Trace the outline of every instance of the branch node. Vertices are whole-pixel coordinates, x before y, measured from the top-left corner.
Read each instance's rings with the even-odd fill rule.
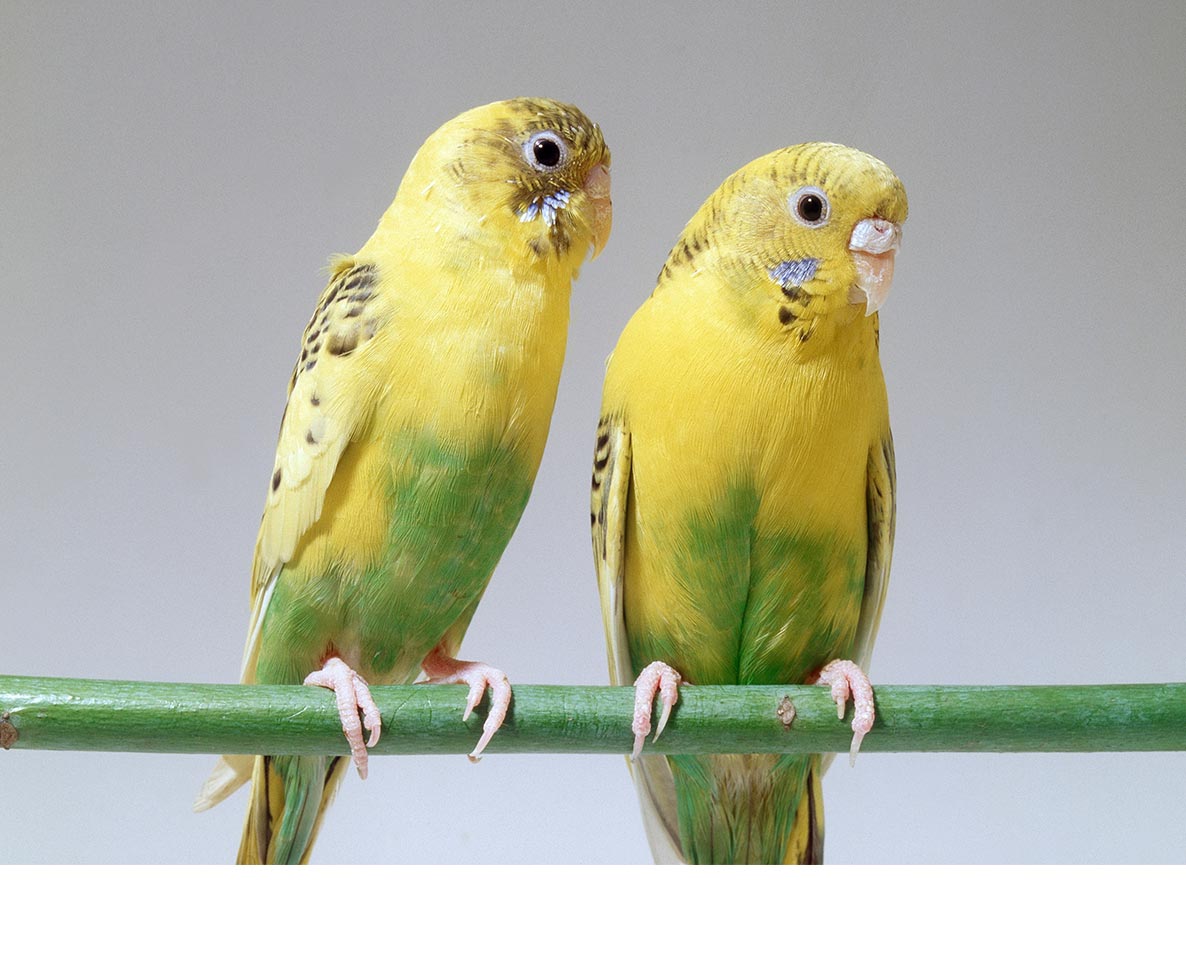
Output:
[[[19,733],[15,726],[10,722],[10,715],[7,711],[0,715],[0,747],[7,751],[15,745],[19,738]]]

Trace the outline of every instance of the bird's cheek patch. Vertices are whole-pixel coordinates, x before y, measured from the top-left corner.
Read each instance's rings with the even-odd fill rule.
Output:
[[[820,261],[815,258],[805,258],[800,260],[784,261],[769,269],[769,275],[784,291],[800,286],[812,279],[815,275]]]
[[[545,223],[550,228],[555,225],[557,213],[566,206],[570,198],[570,193],[566,190],[561,189],[550,195],[533,200],[519,216],[521,222],[531,222],[542,214]]]

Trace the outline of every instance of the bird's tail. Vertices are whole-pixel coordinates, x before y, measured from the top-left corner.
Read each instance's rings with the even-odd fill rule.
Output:
[[[824,827],[822,785],[823,769],[820,758],[816,756],[809,759],[806,780],[795,814],[782,864],[806,864],[819,865],[823,863]]]
[[[345,773],[350,759],[343,757],[256,756],[254,760],[251,796],[237,859],[237,864],[307,864],[322,818]]]
[[[655,861],[702,864],[798,864],[821,863],[823,854],[823,807],[819,756],[723,755],[719,756],[643,756],[635,766],[635,778],[643,808],[644,823]]]

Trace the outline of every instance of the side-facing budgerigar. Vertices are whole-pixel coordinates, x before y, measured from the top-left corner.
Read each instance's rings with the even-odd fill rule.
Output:
[[[423,670],[432,683],[469,683],[467,718],[489,685],[492,702],[474,758],[501,724],[512,694],[501,670],[454,659],[481,595],[524,510],[544,450],[565,349],[571,286],[585,257],[603,247],[611,227],[609,152],[599,128],[575,107],[545,99],[523,98],[476,107],[441,126],[418,151],[373,235],[355,255],[338,258],[305,334],[289,390],[252,567],[252,612],[242,671],[244,683],[313,684],[333,690],[357,771],[366,777],[368,745],[378,740],[381,719],[366,684],[411,683]],[[194,806],[206,809],[251,778],[252,792],[238,859],[240,863],[307,862],[323,813],[347,766],[346,757],[224,757]]]
[[[879,359],[879,309],[888,292],[908,204],[901,184],[886,165],[864,153],[835,144],[810,143],[775,151],[741,168],[707,199],[672,249],[651,295],[631,319],[609,360],[594,462],[592,508],[594,551],[613,682],[636,684],[634,775],[655,860],[700,863],[822,862],[823,822],[820,778],[831,757],[762,755],[640,756],[657,694],[662,702],[659,732],[677,700],[679,684],[829,683],[841,715],[850,694],[855,701],[853,754],[875,718],[867,665],[884,603],[895,524],[895,468],[885,386]]]

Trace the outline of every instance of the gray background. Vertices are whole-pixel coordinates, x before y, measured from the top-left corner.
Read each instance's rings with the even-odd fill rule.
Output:
[[[604,360],[688,217],[727,174],[757,155],[798,140],[831,139],[858,146],[886,160],[906,184],[912,211],[881,333],[901,481],[895,571],[871,675],[877,683],[1129,682],[1183,680],[1186,401],[1181,378],[1185,347],[1186,14],[1182,6],[949,4],[936,14],[843,4],[622,5],[288,6],[4,3],[0,8],[0,266],[3,420],[0,483],[0,669],[11,673],[210,682],[234,680],[246,625],[248,569],[288,376],[330,252],[354,251],[368,236],[417,146],[441,122],[475,104],[527,93],[575,101],[602,125],[614,153],[615,235],[575,288],[568,358],[549,443],[532,501],[471,628],[464,654],[500,663],[518,683],[604,684],[606,673],[587,530],[586,491]],[[830,862],[1186,862],[1186,755],[867,755],[826,778]],[[368,782],[347,781],[314,855],[321,862],[643,862],[649,858],[620,757],[490,756],[476,769],[460,757],[380,758]],[[194,817],[188,806],[212,759],[204,757],[0,752],[4,824],[0,862],[218,862],[234,857],[243,800]]]

